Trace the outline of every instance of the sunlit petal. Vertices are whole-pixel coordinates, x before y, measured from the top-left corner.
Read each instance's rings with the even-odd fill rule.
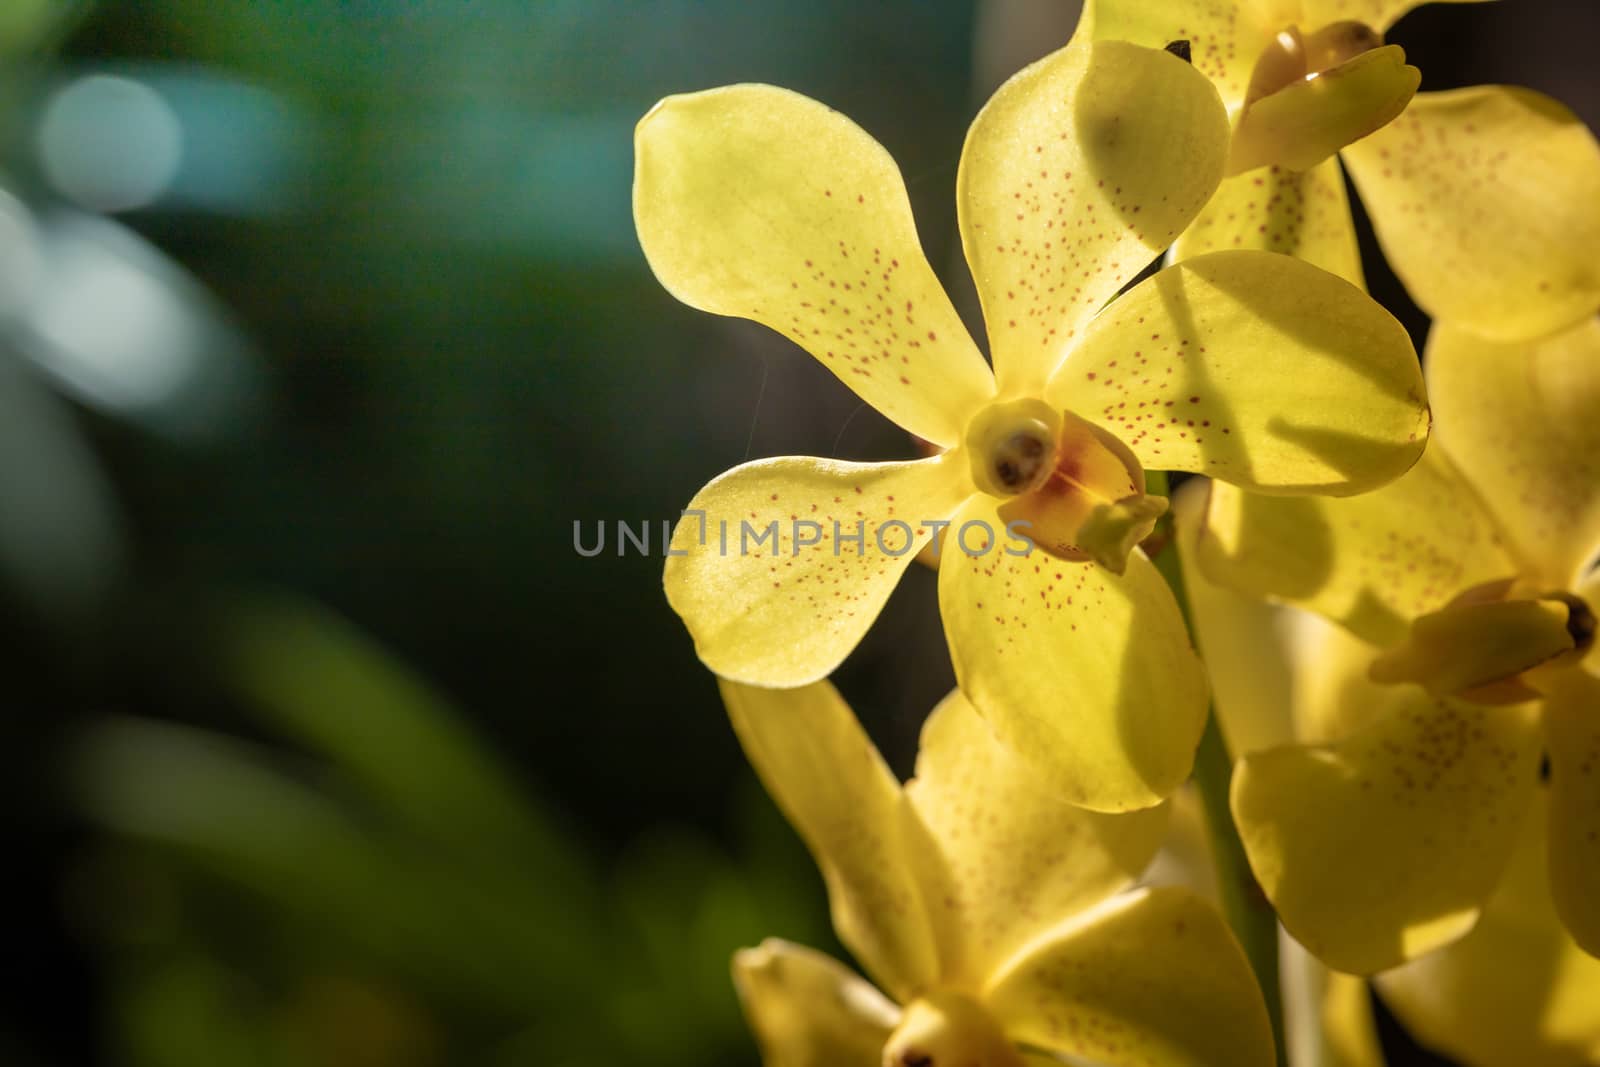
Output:
[[[1235,589],[1305,607],[1343,625],[1374,644],[1389,645],[1404,638],[1414,617],[1436,610],[1468,587],[1515,574],[1517,565],[1504,553],[1489,517],[1445,453],[1432,447],[1412,469],[1394,482],[1365,494],[1346,498],[1268,497],[1214,482],[1198,548],[1200,567],[1212,579]]]
[[[1273,163],[1294,170],[1307,170],[1328,160],[1335,152],[1387,124],[1402,112],[1420,84],[1420,70],[1405,63],[1404,52],[1397,46],[1391,45],[1369,50],[1329,70],[1307,76],[1244,106],[1235,125],[1227,172],[1235,176]]]
[[[1173,261],[1189,259],[1210,252],[1237,249],[1253,249],[1293,255],[1364,288],[1354,225],[1338,161],[1330,159],[1307,171],[1292,171],[1275,166],[1224,180],[1210,202],[1173,246]]]
[[[1122,811],[1151,806],[1176,789],[1189,772],[1206,716],[1206,679],[1165,581],[1140,551],[1134,551],[1121,577],[1095,564],[1062,562],[1009,536],[991,498],[976,496],[959,512],[945,545],[939,578],[940,607],[956,673],[962,689],[1005,745],[1033,764],[1049,786],[1070,802],[1103,811]]]
[[[641,244],[660,282],[678,299],[701,310],[753,319],[781,332],[805,348],[871,405],[915,434],[946,447],[958,443],[967,416],[994,392],[991,376],[922,253],[901,175],[886,151],[859,127],[826,106],[790,91],[762,85],[738,85],[664,99],[641,120],[637,129],[634,213]]]
[[[1020,72],[998,90],[973,122],[964,147],[956,185],[963,245],[978,289],[1002,393],[1036,393],[1087,320],[1186,226],[1217,187],[1227,140],[1226,119],[1214,88],[1187,64],[1169,53],[1116,42],[1092,43],[1081,33],[1072,44]]]
[[[900,1010],[873,987],[833,959],[808,948],[771,938],[756,948],[740,949],[733,957],[732,976],[746,1019],[759,1045],[764,1067],[880,1067],[884,1040],[900,1017]]]
[[[1176,40],[1188,40],[1194,68],[1214,81],[1226,105],[1233,108],[1243,99],[1258,54],[1281,27],[1270,22],[1254,5],[1230,0],[1087,0],[1079,34],[1091,34],[1097,40],[1120,40],[1159,49]]]
[[[861,964],[884,988],[901,999],[933,980],[938,968],[931,929],[911,864],[913,820],[898,782],[836,690],[827,682],[790,690],[763,689],[722,681],[721,688],[728,713],[746,754],[771,795],[809,847],[827,884],[835,929]]]
[[[1471,933],[1455,944],[1376,977],[1375,983],[1384,1001],[1411,1034],[1423,1044],[1472,1067],[1566,1067],[1600,1061],[1600,960],[1583,952],[1566,933],[1552,903],[1547,864],[1547,800],[1541,789],[1524,819],[1510,867]]]
[[[1166,823],[1164,807],[1121,815],[1098,814],[1069,804],[1033,768],[1002,746],[958,690],[936,708],[923,727],[915,777],[906,788],[912,804],[932,833],[936,848],[923,855],[930,914],[946,948],[945,981],[977,986],[1027,940],[1129,884],[1159,848]]]
[[[775,458],[744,464],[713,480],[694,498],[674,532],[664,577],[667,599],[688,627],[703,663],[722,676],[754,684],[788,686],[805,684],[828,675],[860,641],[912,559],[933,534],[929,524],[945,521],[971,491],[965,456],[954,454],[919,461],[865,464],[806,458]]]
[[[1600,156],[1600,149],[1585,125],[1561,104],[1527,89],[1480,87],[1417,95],[1400,119],[1347,149],[1342,157],[1359,191],[1387,259],[1418,304],[1432,316],[1508,341],[1539,336],[1580,320],[1600,306]]]
[[[1395,686],[1374,722],[1336,744],[1320,747],[1288,746],[1244,757],[1233,778],[1232,807],[1251,865],[1286,928],[1317,957],[1336,969],[1361,974],[1377,972],[1456,939],[1469,929],[1508,862],[1520,814],[1538,783],[1539,746],[1534,705],[1492,708],[1432,699],[1417,687]]]
[[[1425,443],[1429,419],[1422,378],[1411,343],[1400,324],[1354,285],[1294,258],[1255,251],[1231,251],[1202,256],[1166,268],[1120,297],[1091,323],[1082,341],[1051,382],[1050,401],[1099,422],[1126,442],[1146,468],[1200,472],[1238,485],[1278,493],[1312,492],[1347,496],[1395,479],[1415,462]]]
[[[1040,939],[991,982],[984,999],[1009,1034],[1019,1041],[1100,1063],[1151,1063],[1171,1067],[1266,1067],[1274,1062],[1273,1043],[1261,994],[1245,957],[1217,912],[1197,896],[1178,887],[1142,890],[1116,897]]]
[[[1555,905],[1575,941],[1590,954],[1600,958],[1600,680],[1582,668],[1569,668],[1545,680],[1545,727],[1550,765],[1550,879]]]
[[[1439,418],[1438,444],[1449,452],[1468,481],[1476,487],[1509,538],[1526,571],[1561,589],[1568,586],[1600,545],[1600,389],[1600,321],[1592,320],[1536,343],[1495,344],[1443,323],[1435,323],[1427,347],[1427,379]]]

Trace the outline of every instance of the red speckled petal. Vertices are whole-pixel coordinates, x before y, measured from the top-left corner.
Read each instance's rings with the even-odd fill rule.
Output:
[[[1433,699],[1417,686],[1393,686],[1380,717],[1338,743],[1319,747],[1288,746],[1244,756],[1235,773],[1230,804],[1253,869],[1288,931],[1318,958],[1338,970],[1364,974],[1386,969],[1452,941],[1468,931],[1508,863],[1522,814],[1539,782],[1538,706],[1488,707]]]
[[[1252,249],[1292,255],[1365,288],[1353,220],[1338,161],[1331,158],[1308,171],[1298,172],[1275,166],[1224,180],[1209,204],[1173,246],[1173,261],[1190,259],[1206,253],[1236,249]]]
[[[1143,553],[1135,549],[1120,577],[1093,563],[1066,563],[1009,536],[992,497],[974,496],[958,515],[944,544],[939,577],[941,611],[957,677],[965,694],[1004,744],[1028,762],[1066,801],[1103,811],[1123,811],[1152,806],[1174,791],[1188,775],[1206,716],[1207,684],[1167,585]]]
[[[806,458],[778,458],[751,462],[727,472],[700,490],[675,530],[664,576],[667,599],[691,632],[701,661],[721,676],[755,685],[798,686],[824,678],[853,650],[920,549],[932,539],[936,524],[948,519],[972,491],[965,454],[953,453],[923,461],[865,464]]]
[[[1352,284],[1292,257],[1253,251],[1216,252],[1167,267],[1120,297],[1090,324],[1081,343],[1056,374],[1047,398],[1100,424],[1126,442],[1146,469],[1195,471],[1247,488],[1276,493],[1355,494],[1389,482],[1407,470],[1423,452],[1429,420],[1420,368],[1406,332],[1393,317]]]
[[[1432,316],[1504,341],[1537,337],[1577,322],[1600,306],[1600,145],[1583,123],[1559,103],[1532,91],[1501,86],[1418,94],[1398,120],[1344,150],[1342,158],[1355,183],[1387,259],[1418,304]]]
[[[946,447],[959,443],[968,417],[994,393],[992,377],[923,255],[901,175],[887,152],[861,128],[822,104],[790,91],[762,85],[738,85],[664,99],[640,121],[636,134],[634,215],[642,247],[658,279],[678,299],[701,310],[752,319],[779,331],[806,349],[867,402],[914,434]]]
[[[956,187],[963,245],[980,296],[1000,386],[1005,395],[1036,395],[1090,316],[1179,234],[1215,191],[1227,147],[1226,117],[1214,88],[1190,66],[1169,53],[1116,42],[1091,43],[1081,35],[1068,46],[1023,70],[1002,86],[975,119],[964,146]]]
[[[1194,68],[1214,82],[1228,108],[1236,107],[1243,99],[1260,52],[1284,26],[1256,11],[1254,5],[1234,0],[1087,0],[1080,33],[1089,33],[1097,40],[1120,40],[1158,49],[1177,39],[1189,41]]]

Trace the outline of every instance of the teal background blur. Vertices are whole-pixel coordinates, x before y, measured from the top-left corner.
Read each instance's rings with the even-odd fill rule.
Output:
[[[0,0],[0,815],[7,899],[0,915],[0,1063],[149,1065],[750,1064],[755,1061],[726,974],[730,951],[773,934],[836,950],[815,869],[741,761],[712,684],[660,593],[660,529],[708,478],[746,458],[791,452],[882,459],[907,454],[910,442],[791,345],[761,328],[684,309],[654,283],[632,236],[631,126],[659,96],[750,79],[785,85],[833,104],[878,137],[902,165],[930,258],[970,312],[954,238],[953,177],[965,126],[988,90],[1020,65],[1065,42],[1073,7],[1039,0],[772,3],[466,0],[155,0],[75,4]],[[1501,80],[1559,95],[1593,125],[1600,113],[1591,55],[1600,19],[1594,6],[1528,1],[1419,10],[1394,32],[1433,89]],[[930,575],[915,568],[839,680],[897,767],[906,770],[922,714],[950,685]],[[1368,244],[1373,291],[1421,337],[1425,326]],[[652,523],[653,554],[616,554],[615,521]],[[574,552],[573,523],[608,526],[607,551],[591,559]],[[1388,1026],[1396,1063],[1427,1062]]]

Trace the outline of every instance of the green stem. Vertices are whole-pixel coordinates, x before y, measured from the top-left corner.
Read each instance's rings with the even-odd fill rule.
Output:
[[[1276,916],[1251,871],[1229,811],[1228,798],[1233,766],[1213,713],[1207,724],[1196,755],[1194,780],[1201,797],[1222,909],[1247,955],[1262,990],[1272,1028],[1280,1067],[1285,1063],[1285,1040],[1280,979]]]
[[[1287,1063],[1280,978],[1276,916],[1252,872],[1231,815],[1229,800],[1233,763],[1212,708],[1196,753],[1193,781],[1201,798],[1210,851],[1216,873],[1221,909],[1244,950],[1263,993],[1273,1034],[1279,1067]],[[1194,630],[1179,552],[1169,512],[1165,520],[1165,539],[1152,559],[1170,586],[1192,637]],[[1148,472],[1147,491],[1167,495],[1168,487],[1165,472]]]

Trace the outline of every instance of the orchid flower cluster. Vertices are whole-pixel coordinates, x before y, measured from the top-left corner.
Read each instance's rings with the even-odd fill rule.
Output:
[[[1600,146],[1564,107],[1540,94],[1501,86],[1432,93],[1385,34],[1411,0],[1091,0],[1071,41],[1005,82],[971,124],[955,181],[960,238],[982,310],[987,360],[923,255],[902,178],[885,149],[843,115],[792,91],[748,83],[663,99],[638,125],[633,210],[642,247],[660,283],[692,308],[758,321],[790,338],[913,439],[903,462],[759,459],[717,476],[688,504],[664,572],[666,595],[713,673],[745,753],[822,868],[837,932],[866,977],[817,952],[776,940],[735,953],[733,979],[766,1063],[775,1067],[1011,1067],[1024,1064],[1245,1065],[1379,1062],[1365,980],[1418,1038],[1471,1065],[1600,1064],[1600,656],[1594,652],[1600,569]],[[937,567],[939,609],[958,686],[927,718],[912,780],[897,780],[828,678],[865,634],[916,559]],[[1404,328],[1366,293],[1344,175],[1360,194],[1386,258],[1433,324],[1420,361]],[[1213,835],[1178,885],[1149,873],[1156,853],[1178,855],[1192,775]],[[1265,894],[1264,921],[1237,907],[1241,879]],[[1215,733],[1221,777],[1196,768]],[[1280,984],[1273,914],[1286,933]]]

